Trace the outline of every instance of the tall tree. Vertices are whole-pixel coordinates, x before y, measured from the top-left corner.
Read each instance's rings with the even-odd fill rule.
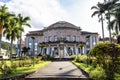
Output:
[[[98,2],[98,4],[97,5],[92,7],[91,9],[96,9],[96,11],[94,11],[91,17],[96,16],[94,15],[98,15],[99,21],[101,21],[102,28],[102,32],[103,42],[104,40],[104,26],[103,19],[104,21],[103,16],[103,15],[105,12],[103,3]]]
[[[19,50],[20,48],[19,53],[19,58],[21,54],[21,44],[22,36],[22,32],[24,32],[24,29],[23,25],[28,26],[26,27],[31,27],[31,26],[28,22],[30,19],[30,17],[26,16],[28,17],[24,17],[20,14],[19,13],[17,18],[16,18],[18,22],[19,28],[20,26],[23,30],[23,31],[20,32],[20,37],[19,42],[20,40],[20,46]]]
[[[5,6],[7,5],[4,5],[0,7],[0,53],[1,51],[1,42],[3,29],[3,28],[7,27],[6,26],[7,21],[8,23],[10,16],[13,15],[8,12],[8,7]]]
[[[111,20],[111,15],[110,15],[116,7],[120,6],[118,2],[120,0],[104,0],[104,8],[106,13],[106,17],[108,21],[108,24],[109,36],[110,43],[112,43],[112,39],[111,34],[112,36],[111,32],[110,23],[111,25],[111,21],[110,18]]]
[[[6,37],[6,39],[10,40],[11,41],[10,48],[10,60],[12,58],[12,54],[13,42],[14,41],[20,37],[20,32],[24,30],[20,27],[19,27],[15,18],[16,17],[12,17],[9,22],[8,26],[9,27],[5,29],[3,33]]]

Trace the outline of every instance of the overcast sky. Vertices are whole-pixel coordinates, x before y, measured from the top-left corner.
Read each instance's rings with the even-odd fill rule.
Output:
[[[80,26],[83,31],[85,31],[98,32],[101,36],[101,23],[98,22],[98,20],[97,16],[91,18],[91,14],[92,14],[94,10],[91,10],[91,7],[95,5],[99,2],[103,2],[103,0],[0,0],[0,5],[2,5],[6,4],[9,8],[9,10],[16,13],[16,14],[20,13],[24,16],[28,16],[32,19],[31,20],[29,23],[31,24],[32,28],[25,28],[25,32],[22,34],[24,35],[30,31],[36,30],[40,30],[58,21],[66,21],[71,23],[77,26]],[[105,36],[108,36],[108,33],[106,25],[105,28]],[[3,40],[5,39],[4,37]]]

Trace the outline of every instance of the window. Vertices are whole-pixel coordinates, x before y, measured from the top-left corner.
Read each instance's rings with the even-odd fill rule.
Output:
[[[47,42],[47,37],[44,37],[44,42]]]
[[[77,41],[80,42],[80,36],[77,36]]]
[[[52,37],[50,35],[48,38],[48,41],[52,41]]]
[[[97,42],[96,37],[97,36],[93,36],[92,39],[92,45],[95,46]]]
[[[57,41],[57,36],[55,34],[54,39],[54,41]]]
[[[76,41],[76,36],[73,36],[73,41]]]
[[[69,34],[66,38],[67,41],[70,41],[70,36]]]
[[[90,48],[90,37],[88,37],[90,36],[86,37],[86,48]]]

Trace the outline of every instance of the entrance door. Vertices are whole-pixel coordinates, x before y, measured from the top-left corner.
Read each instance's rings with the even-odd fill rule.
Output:
[[[60,51],[60,58],[64,58],[64,50],[62,48]]]
[[[60,58],[64,58],[64,46],[60,46]]]

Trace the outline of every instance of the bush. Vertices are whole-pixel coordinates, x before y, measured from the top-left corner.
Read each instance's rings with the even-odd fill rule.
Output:
[[[16,62],[13,62],[11,65],[11,67],[12,73],[16,73],[17,68],[18,66]]]
[[[75,59],[76,57],[76,55],[71,55],[71,58]]]
[[[39,58],[34,57],[35,63],[38,64],[40,60],[39,59]]]
[[[95,80],[105,80],[106,77],[105,72],[101,67],[96,67],[95,69],[90,72],[90,78],[94,79]]]
[[[85,55],[78,55],[77,57],[76,55],[75,61],[77,62],[86,63],[87,61],[87,56]]]
[[[95,65],[97,64],[98,65],[104,69],[106,75],[106,79],[109,79],[107,80],[112,79],[113,79],[115,75],[116,72],[117,74],[117,67],[119,62],[120,50],[120,45],[115,44],[103,43],[99,43],[101,44],[97,44],[94,48],[90,50],[90,54],[89,52],[90,57],[93,57],[94,59],[93,61],[92,59],[92,64]],[[96,64],[93,64],[94,63]]]

